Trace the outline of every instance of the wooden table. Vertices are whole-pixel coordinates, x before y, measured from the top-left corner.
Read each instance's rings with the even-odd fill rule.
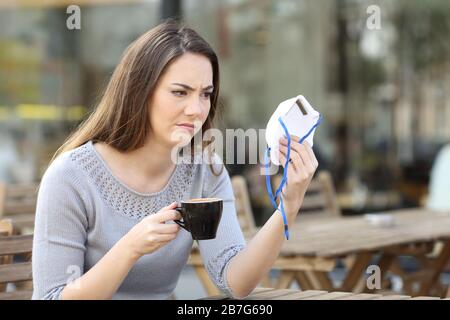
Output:
[[[450,213],[438,213],[422,208],[385,212],[393,215],[395,219],[395,225],[391,227],[381,227],[370,224],[364,216],[342,217],[300,217],[294,226],[290,227],[291,239],[284,243],[279,258],[272,268],[281,270],[281,274],[276,283],[275,288],[288,288],[293,281],[297,281],[302,289],[318,289],[329,291],[333,290],[362,292],[367,290],[363,281],[366,270],[375,255],[382,255],[378,263],[383,278],[398,255],[416,253],[440,240],[443,244],[442,250],[430,263],[427,279],[420,284],[419,295],[429,295],[430,290],[437,281],[450,257]],[[209,295],[219,293],[215,287],[208,278],[203,266],[198,252],[194,249],[190,260]],[[336,267],[336,259],[345,257],[349,260],[347,273],[341,286],[335,287],[328,277],[328,273]],[[248,241],[255,234],[245,234]]]
[[[414,297],[403,295],[392,295],[370,294],[365,293],[361,294],[357,294],[350,292],[330,292],[319,290],[310,290],[302,291],[291,289],[256,288],[253,293],[243,300],[442,300],[438,297],[420,296]],[[217,295],[204,298],[199,300],[231,300],[223,295]],[[441,299],[444,300],[450,300],[450,299]]]

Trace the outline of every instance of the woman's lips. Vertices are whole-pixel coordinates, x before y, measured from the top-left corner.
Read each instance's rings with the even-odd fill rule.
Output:
[[[195,128],[193,124],[186,124],[182,123],[184,124],[178,124],[177,126],[190,132],[194,132],[194,128]]]

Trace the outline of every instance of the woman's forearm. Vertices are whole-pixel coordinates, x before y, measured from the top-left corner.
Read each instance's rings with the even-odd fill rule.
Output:
[[[231,260],[227,270],[227,277],[228,283],[232,291],[238,298],[242,298],[248,295],[258,284],[262,279],[268,273],[278,256],[285,239],[284,230],[284,224],[281,212],[277,210],[247,245],[245,249],[240,252]],[[287,214],[288,224],[293,225],[297,213]]]
[[[87,272],[73,283],[69,283],[63,290],[61,294],[61,299],[74,299],[85,300],[96,299],[100,300],[105,299],[110,299],[118,289],[121,284],[139,257],[131,255],[122,238],[108,251],[104,257],[100,260]]]
[[[235,256],[229,263],[226,276],[229,285],[234,294],[239,298],[247,296],[257,285],[268,272],[279,254],[282,245],[284,241],[284,226],[282,217],[279,211],[277,210],[258,233],[249,243],[246,248]],[[300,138],[291,134],[289,142],[285,137],[280,139],[279,157],[280,161],[287,173],[286,177],[290,183],[284,186],[281,192],[283,203],[286,213],[289,225],[292,225],[302,204],[306,191],[318,166],[318,162],[311,147],[308,142],[300,143]],[[292,152],[288,157],[289,145]],[[292,163],[288,166],[282,164]]]

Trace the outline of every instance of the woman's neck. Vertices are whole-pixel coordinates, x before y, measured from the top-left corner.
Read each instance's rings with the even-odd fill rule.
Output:
[[[166,175],[168,171],[172,172],[175,165],[171,158],[171,148],[164,144],[149,140],[143,147],[126,153],[122,153],[124,163],[125,163],[134,170],[145,177],[150,178]]]
[[[103,143],[96,144],[95,147],[100,154],[104,159],[116,177],[129,187],[141,193],[151,193],[159,191],[167,184],[168,180],[174,171],[176,165],[171,158],[171,148],[166,146],[161,143],[155,143],[149,140],[143,147],[129,152],[121,152]]]

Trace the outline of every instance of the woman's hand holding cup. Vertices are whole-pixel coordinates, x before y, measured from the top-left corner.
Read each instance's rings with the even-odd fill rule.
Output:
[[[156,251],[176,238],[180,228],[177,224],[174,223],[166,224],[167,221],[180,220],[181,216],[179,212],[174,209],[177,207],[177,202],[174,202],[168,206],[164,207],[159,211],[144,218],[127,233],[122,239],[132,255],[134,259],[138,259],[142,256]]]

